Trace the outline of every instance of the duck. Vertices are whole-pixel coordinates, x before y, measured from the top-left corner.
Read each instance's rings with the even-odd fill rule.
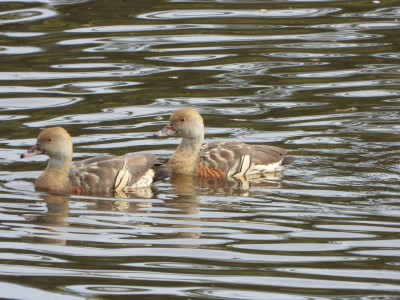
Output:
[[[259,177],[269,173],[281,172],[285,165],[294,161],[294,157],[286,156],[287,150],[276,146],[247,144],[242,142],[218,141],[203,145],[204,137],[204,122],[202,117],[196,108],[182,108],[172,114],[167,125],[162,129],[154,134],[155,137],[174,136],[178,136],[182,138],[181,143],[169,159],[167,166],[170,170],[172,175],[191,175],[197,177],[202,180],[216,180],[230,178]]]
[[[145,153],[141,154],[128,154],[121,156],[105,155],[94,157],[76,162],[72,162],[73,154],[73,143],[70,135],[63,127],[51,127],[45,129],[38,134],[36,144],[29,149],[26,153],[20,155],[21,158],[26,158],[38,155],[45,155],[49,158],[47,166],[41,175],[36,179],[34,183],[36,190],[60,194],[70,194],[83,195],[100,194],[113,191],[118,192],[128,192],[136,189],[149,187],[156,180],[160,180],[168,176],[164,169],[158,172],[153,168],[158,160],[154,155]]]

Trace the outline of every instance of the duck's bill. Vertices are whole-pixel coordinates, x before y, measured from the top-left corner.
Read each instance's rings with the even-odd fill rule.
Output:
[[[154,134],[154,137],[161,137],[173,135],[177,134],[179,132],[170,124],[169,124],[163,128],[163,129],[159,131]]]
[[[38,146],[39,145],[36,145],[31,148],[31,149],[24,153],[20,155],[20,157],[21,159],[38,155],[41,155],[45,153],[43,149],[42,151]]]

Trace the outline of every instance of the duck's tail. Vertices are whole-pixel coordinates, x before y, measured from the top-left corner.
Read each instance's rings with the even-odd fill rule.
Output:
[[[291,156],[285,156],[283,160],[282,165],[287,165],[293,163],[296,159],[295,157]]]

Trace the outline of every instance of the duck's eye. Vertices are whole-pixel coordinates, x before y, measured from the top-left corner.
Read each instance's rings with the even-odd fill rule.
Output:
[[[48,138],[47,141],[50,142],[52,141],[52,138]]]
[[[183,122],[186,120],[183,118],[181,118],[180,121]]]

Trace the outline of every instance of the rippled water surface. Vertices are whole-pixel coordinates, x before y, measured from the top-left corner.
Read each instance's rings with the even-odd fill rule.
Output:
[[[10,299],[134,299],[308,299],[400,299],[400,165],[399,161],[400,99],[400,5],[396,0],[363,1],[185,0],[155,1],[16,0],[0,2],[0,132],[0,297]],[[298,159],[286,169],[283,181],[270,183],[251,183],[248,189],[234,185],[202,186],[185,181],[161,181],[150,190],[123,198],[71,196],[67,197],[34,192],[33,181],[45,166],[45,156],[21,161],[19,155],[34,144],[41,127],[62,125],[74,136],[75,160],[102,154],[120,154],[139,151],[155,153],[164,163],[178,144],[177,138],[153,139],[152,134],[164,126],[171,112],[183,106],[198,107],[205,119],[207,140],[238,140],[259,144],[264,143],[287,148]]]

